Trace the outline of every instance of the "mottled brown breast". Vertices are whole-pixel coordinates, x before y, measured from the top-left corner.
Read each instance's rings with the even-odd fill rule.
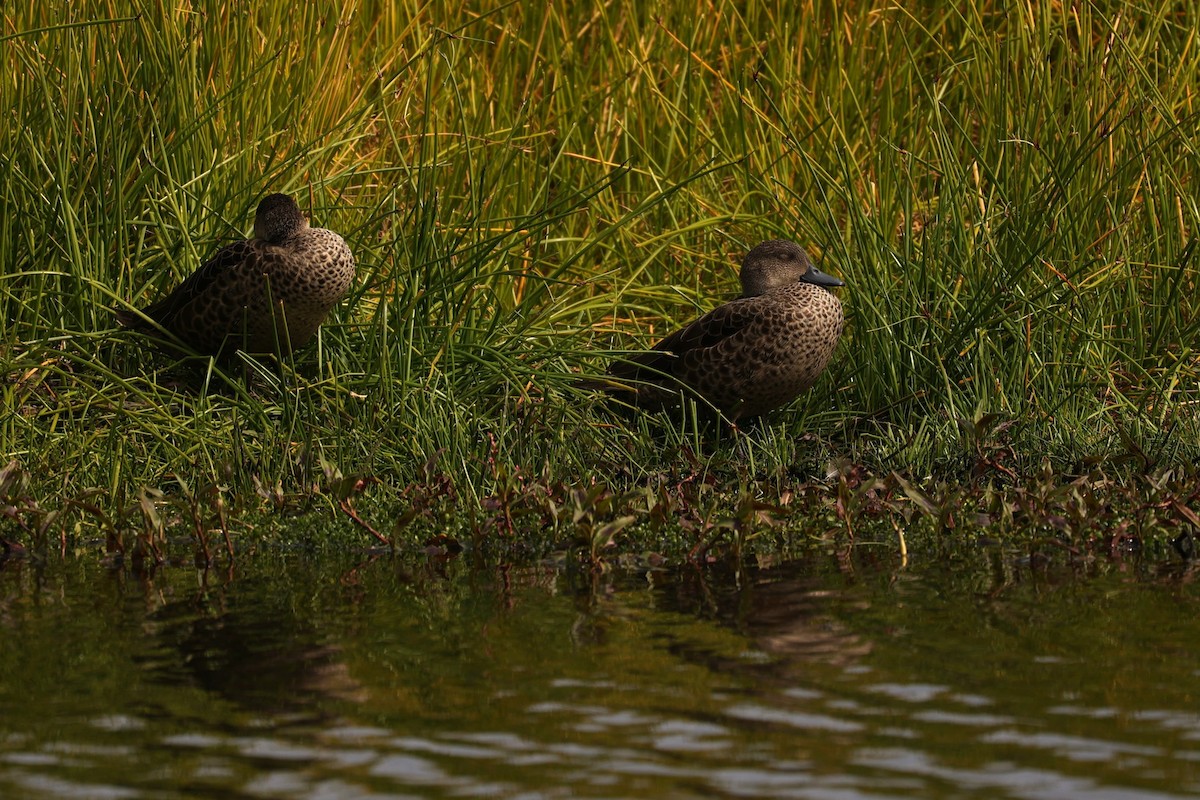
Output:
[[[745,298],[726,305],[723,309],[733,307],[743,323],[711,345],[684,349],[678,353],[673,365],[673,374],[733,419],[754,417],[785,405],[811,386],[828,364],[845,324],[840,300],[829,291],[806,282],[777,289],[757,297]],[[705,325],[707,315],[692,325]]]
[[[340,236],[325,229],[307,229],[301,234],[275,245],[258,239],[228,245],[167,296],[142,312],[197,352],[218,355],[239,349],[252,353],[286,353],[310,341],[329,312],[348,289],[354,278],[354,262],[351,252]]]

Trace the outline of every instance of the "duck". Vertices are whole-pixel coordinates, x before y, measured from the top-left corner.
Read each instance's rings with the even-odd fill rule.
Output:
[[[741,296],[712,310],[661,340],[651,350],[617,361],[609,368],[606,391],[636,407],[653,411],[677,405],[685,391],[698,395],[733,423],[759,417],[786,405],[812,386],[829,363],[846,324],[841,302],[830,290],[845,285],[843,281],[816,268],[802,246],[788,240],[770,240],[751,248],[740,267]]]
[[[327,229],[312,227],[290,194],[276,193],[264,197],[256,208],[253,238],[226,245],[165,297],[139,310],[117,309],[116,317],[121,326],[161,338],[163,333],[197,353],[221,357],[238,350],[251,354],[287,355],[312,339],[329,312],[352,285],[356,266],[350,249],[341,236]]]

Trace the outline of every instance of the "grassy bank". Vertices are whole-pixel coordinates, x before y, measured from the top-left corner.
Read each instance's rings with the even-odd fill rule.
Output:
[[[0,132],[0,366],[4,375],[1,433],[9,539],[79,542],[104,531],[115,546],[132,544],[137,532],[245,523],[314,511],[340,525],[349,512],[400,541],[471,530],[481,537],[553,523],[602,544],[612,532],[666,531],[691,544],[718,524],[754,526],[764,511],[810,493],[838,519],[837,495],[878,474],[901,509],[943,480],[977,487],[1068,486],[1073,478],[1166,487],[1184,509],[1200,443],[1195,187],[1198,137],[1194,92],[1200,81],[1194,15],[1099,4],[980,4],[960,13],[935,4],[723,3],[500,4],[468,9],[438,0],[424,5],[262,3],[248,16],[226,4],[10,3],[0,35],[8,68],[0,77],[9,122]],[[755,242],[774,237],[797,239],[844,281],[849,327],[829,371],[807,396],[740,440],[689,421],[616,415],[576,386],[577,376],[600,372],[613,351],[641,347],[735,291],[737,259]],[[114,325],[111,309],[160,297],[224,241],[247,235],[255,203],[270,190],[294,192],[315,223],[342,232],[360,262],[357,284],[312,346],[283,369],[227,379],[203,361],[179,365]],[[709,487],[682,505],[653,501],[694,487]]]

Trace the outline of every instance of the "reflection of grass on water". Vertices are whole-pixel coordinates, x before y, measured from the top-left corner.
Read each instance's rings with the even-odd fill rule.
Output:
[[[27,539],[106,530],[121,544],[132,530],[207,529],[221,516],[239,533],[263,512],[351,509],[386,534],[497,533],[547,525],[575,532],[600,549],[618,532],[690,546],[726,529],[755,530],[766,515],[828,530],[855,529],[853,514],[896,504],[953,531],[965,523],[923,504],[943,479],[1005,524],[1016,516],[985,487],[1027,485],[1027,493],[1065,491],[1074,475],[1107,492],[1113,477],[1150,489],[1168,523],[1197,508],[1179,475],[1200,455],[1197,276],[1191,240],[1197,226],[1194,19],[1173,12],[1148,15],[981,3],[967,12],[879,3],[838,12],[814,3],[718,3],[712,4],[501,4],[482,12],[439,1],[418,8],[262,3],[250,17],[220,5],[141,4],[130,17],[116,4],[26,5],[4,16],[2,90],[11,119],[0,131],[0,355],[4,376],[2,500]],[[828,374],[803,398],[739,441],[691,422],[615,416],[576,386],[577,375],[597,373],[614,350],[640,348],[734,291],[736,260],[757,240],[794,237],[844,280],[849,327]],[[313,345],[281,372],[265,370],[248,384],[147,352],[143,338],[115,331],[111,309],[160,297],[224,241],[245,235],[257,200],[270,191],[293,191],[316,223],[343,233],[359,260],[358,283]],[[852,465],[820,488],[830,458]]]

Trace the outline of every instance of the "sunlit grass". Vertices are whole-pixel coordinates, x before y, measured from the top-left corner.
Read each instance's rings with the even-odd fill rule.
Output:
[[[964,477],[979,455],[962,423],[998,414],[1020,475],[1134,456],[1139,467],[1190,465],[1200,456],[1197,272],[1195,264],[1198,58],[1194,16],[1168,10],[1111,11],[1101,4],[978,4],[963,10],[890,4],[498,4],[470,9],[438,0],[427,4],[260,3],[250,16],[230,4],[13,3],[3,10],[1,91],[10,121],[0,129],[0,358],[5,376],[2,451],[31,477],[21,496],[45,511],[87,497],[79,524],[142,525],[138,492],[197,493],[212,485],[235,507],[337,508],[337,475],[368,477],[367,497],[384,517],[413,505],[407,487],[430,483],[429,463],[453,485],[465,517],[489,514],[495,498],[536,485],[604,483],[620,491],[693,478],[772,501],[836,457],[916,476]],[[602,371],[611,351],[640,347],[735,292],[737,259],[756,241],[796,238],[844,280],[849,327],[829,372],[808,395],[744,438],[685,422],[616,415],[578,387],[577,377]],[[111,309],[160,297],[225,241],[247,235],[256,202],[269,191],[292,191],[317,224],[342,232],[360,262],[357,284],[313,345],[280,372],[176,364],[114,326]]]

